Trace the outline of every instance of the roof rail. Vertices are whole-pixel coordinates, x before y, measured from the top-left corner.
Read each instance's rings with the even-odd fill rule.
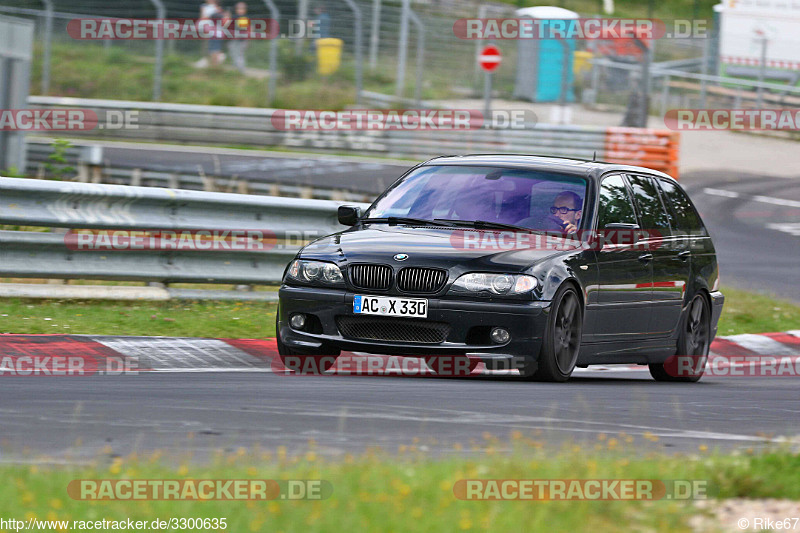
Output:
[[[428,161],[435,159],[446,157],[459,157],[482,156],[514,156],[537,157],[579,161],[592,163],[613,164],[617,164],[610,162],[596,159],[596,158],[591,159],[575,157],[565,157],[541,154],[519,153],[472,153],[468,154],[444,155],[429,159]]]

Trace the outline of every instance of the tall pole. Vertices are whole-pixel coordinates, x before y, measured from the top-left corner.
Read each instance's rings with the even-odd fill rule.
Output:
[[[163,36],[156,39],[156,62],[154,71],[153,94],[153,100],[158,102],[161,98],[161,89],[163,65],[164,47],[164,41]],[[166,10],[162,1],[160,0],[150,0],[156,9],[156,15],[159,20],[163,21],[166,17]]]
[[[50,82],[51,47],[53,28],[53,13],[54,9],[53,0],[43,0],[45,7],[45,18],[44,43],[42,73],[42,94],[46,96],[49,92]]]
[[[759,85],[757,91],[757,109],[761,109],[763,101],[763,87],[762,85],[764,81],[766,72],[767,52],[767,47],[768,41],[766,35],[763,35],[761,41],[761,58],[759,68],[758,77]]]
[[[270,74],[268,82],[268,105],[271,105],[275,98],[276,88],[277,66],[278,41],[280,33],[278,28],[271,40],[270,46],[269,63]],[[280,13],[273,0],[262,0],[270,12],[270,17],[274,20],[273,25],[279,25]]]
[[[369,64],[370,70],[374,71],[377,65],[377,59],[380,34],[380,13],[382,0],[373,0],[372,17],[372,23],[370,39]]]
[[[354,17],[355,43],[355,59],[356,63],[355,67],[356,87],[356,105],[360,105],[361,101],[363,80],[363,58],[362,35],[362,12],[354,0],[344,0],[353,13]]]
[[[298,0],[298,19],[307,26],[306,22],[308,18],[308,0]],[[304,39],[298,38],[295,43],[295,56],[300,56],[303,52]]]
[[[407,52],[408,30],[410,7],[410,0],[402,0],[402,6],[398,52],[396,83],[396,97],[401,98],[403,94],[405,78],[406,58]]]
[[[414,23],[417,29],[416,71],[415,92],[415,98],[416,104],[419,108],[421,105],[422,91],[422,81],[424,69],[425,28],[421,20],[413,11],[409,11],[410,18]]]

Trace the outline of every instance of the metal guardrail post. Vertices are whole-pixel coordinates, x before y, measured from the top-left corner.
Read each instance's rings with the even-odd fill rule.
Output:
[[[708,74],[708,64],[710,55],[709,50],[711,43],[711,39],[706,39],[703,46],[702,67],[701,72],[704,76]],[[707,81],[704,77],[701,81],[700,98],[700,107],[704,109],[706,105]]]
[[[663,82],[662,87],[662,93],[661,97],[662,103],[662,115],[665,115],[668,109],[669,90],[669,86],[671,78],[668,74],[667,76],[662,77]]]
[[[767,51],[768,40],[765,34],[761,40],[761,54],[758,77],[759,84],[757,90],[757,109],[761,110],[763,102],[763,93],[764,89],[763,85],[766,73]]]
[[[418,33],[417,38],[416,63],[415,101],[417,106],[421,106],[422,90],[422,81],[424,69],[425,28],[421,20],[413,11],[409,10],[409,15],[412,21],[415,25]]]
[[[43,51],[42,78],[41,88],[43,96],[49,94],[50,78],[51,50],[53,27],[53,15],[54,9],[53,0],[42,0],[45,6],[45,25]]]
[[[399,98],[403,96],[404,89],[408,35],[408,31],[410,7],[410,0],[402,0],[402,7],[399,38],[396,83],[396,89],[395,96]]]
[[[373,0],[372,15],[372,22],[370,40],[369,63],[370,70],[374,71],[377,65],[377,60],[380,35],[380,15],[382,0]]]
[[[308,14],[309,0],[298,0],[298,18],[303,21],[306,21],[308,18]],[[304,47],[304,39],[296,39],[295,46],[295,56],[299,56],[303,53]]]
[[[161,90],[163,66],[164,46],[164,41],[163,36],[156,39],[156,61],[154,69],[153,96],[153,101],[159,101],[161,98]],[[156,17],[163,21],[166,17],[166,10],[162,1],[163,0],[150,0],[151,4],[156,7]]]
[[[274,35],[270,44],[269,64],[270,74],[268,82],[268,106],[274,101],[276,88],[278,43],[279,31],[278,34]],[[279,24],[280,17],[280,13],[273,0],[263,0],[265,5],[269,9],[271,18],[275,21],[274,24]]]
[[[355,41],[355,54],[356,68],[355,72],[356,82],[356,105],[360,105],[363,81],[363,61],[362,38],[362,12],[354,0],[344,0],[353,13],[354,17]]]

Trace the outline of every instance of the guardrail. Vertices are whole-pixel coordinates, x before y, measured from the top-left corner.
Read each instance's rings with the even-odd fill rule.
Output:
[[[73,167],[77,173],[76,182],[86,182],[205,191],[230,192],[249,194],[356,202],[370,201],[372,195],[359,192],[326,187],[324,183],[309,185],[288,183],[271,180],[244,179],[236,177],[208,175],[200,172],[191,173],[176,171],[150,170],[146,168],[148,161],[142,161],[142,168],[111,167],[104,159],[103,147],[99,145],[69,146],[63,151],[64,165]],[[27,175],[45,178],[48,174],[46,167],[54,163],[49,158],[53,151],[52,142],[37,140],[33,141],[29,139],[27,145]]]
[[[268,109],[46,97],[30,97],[29,106],[43,108],[73,108],[90,109],[99,113],[139,110],[139,128],[112,129],[64,132],[71,136],[84,136],[124,140],[195,143],[218,145],[278,146],[313,150],[354,151],[361,153],[377,153],[393,157],[413,157],[422,159],[442,154],[487,153],[524,153],[586,158],[641,165],[677,175],[679,135],[667,130],[625,129],[623,137],[620,128],[531,124],[524,129],[420,130],[338,131],[286,131],[275,129],[271,119],[276,110]]]
[[[127,186],[8,178],[0,178],[0,224],[53,228],[111,230],[146,232],[164,231],[185,232],[199,230],[223,232],[236,230],[258,236],[262,245],[230,249],[208,250],[190,246],[183,249],[146,249],[129,246],[122,250],[94,249],[80,250],[68,245],[68,232],[0,231],[1,260],[0,277],[113,280],[169,283],[240,284],[258,285],[278,283],[287,264],[306,240],[343,230],[336,217],[338,202]]]

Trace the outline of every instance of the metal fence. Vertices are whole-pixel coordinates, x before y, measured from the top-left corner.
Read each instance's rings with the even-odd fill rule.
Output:
[[[0,178],[0,224],[50,228],[191,232],[201,231],[239,231],[258,236],[258,244],[238,249],[203,250],[198,248],[169,250],[128,248],[123,251],[102,249],[83,250],[67,245],[69,232],[0,231],[0,245],[3,250],[0,277],[142,281],[167,283],[240,284],[273,284],[279,282],[285,267],[305,240],[342,230],[336,219],[337,202],[165,189],[7,178]]]
[[[418,101],[424,98],[474,96],[481,94],[483,74],[476,62],[483,41],[460,40],[454,35],[453,24],[460,17],[498,18],[516,16],[513,5],[461,1],[361,0],[329,0],[322,2],[303,0],[248,0],[249,16],[256,18],[278,18],[282,33],[288,29],[288,21],[296,19],[325,20],[325,35],[344,41],[342,75],[355,79],[363,77],[364,88]],[[197,18],[199,5],[175,0],[133,0],[123,3],[100,0],[0,0],[0,11],[28,17],[36,22],[38,39],[37,60],[40,83],[36,88],[42,94],[50,94],[51,49],[59,54],[78,54],[89,49],[98,66],[118,60],[153,63],[153,100],[160,100],[161,87],[178,88],[187,75],[185,69],[170,63],[170,58],[189,60],[196,66],[202,62],[208,43],[193,41],[75,41],[66,32],[68,20],[96,16],[151,18],[162,15],[171,18]],[[248,64],[252,69],[250,75],[264,79],[260,105],[269,106],[288,96],[290,83],[276,84],[276,80],[289,81],[296,75],[318,78],[313,67],[315,47],[311,39],[282,39],[250,42],[247,51]],[[503,54],[503,62],[494,74],[494,91],[501,97],[513,97],[520,41],[504,41],[497,43]],[[654,61],[702,57],[707,38],[662,39],[652,45]],[[601,76],[602,86],[594,99],[624,105],[632,84]],[[118,98],[120,88],[115,84],[97,80],[93,95],[100,98]],[[584,70],[576,75],[575,88],[579,98],[592,79],[592,73]],[[578,42],[579,49],[586,49],[601,57],[606,53],[591,41]],[[213,93],[206,96],[211,104],[230,102],[230,95]],[[130,56],[117,55],[116,50],[130,51]],[[164,10],[160,15],[156,4],[163,4]],[[166,57],[165,69],[161,57]]]

